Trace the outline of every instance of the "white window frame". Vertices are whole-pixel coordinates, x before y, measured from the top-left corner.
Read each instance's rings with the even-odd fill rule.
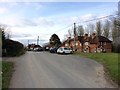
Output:
[[[65,46],[68,46],[68,43],[65,43]]]

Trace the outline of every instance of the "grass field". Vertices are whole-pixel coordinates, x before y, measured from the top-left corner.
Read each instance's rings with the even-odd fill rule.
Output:
[[[82,57],[86,57],[92,59],[93,59],[102,64],[103,64],[103,65],[105,69],[105,70],[109,76],[110,76],[112,80],[118,83],[119,83],[120,86],[120,76],[118,75],[120,72],[118,72],[118,60],[119,56],[118,58],[119,54],[117,53],[75,53],[78,54]],[[119,63],[120,65],[120,62]]]
[[[2,73],[3,71],[2,78],[2,88],[8,88],[10,83],[10,80],[12,76],[12,72],[14,64],[13,62],[7,62],[3,61],[2,64]]]

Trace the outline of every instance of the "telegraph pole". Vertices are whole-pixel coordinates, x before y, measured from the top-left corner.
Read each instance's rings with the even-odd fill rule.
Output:
[[[74,49],[76,52],[76,23],[74,23]]]
[[[29,44],[29,39],[28,41],[28,46]]]
[[[38,35],[37,42],[37,46],[39,43],[39,37]]]

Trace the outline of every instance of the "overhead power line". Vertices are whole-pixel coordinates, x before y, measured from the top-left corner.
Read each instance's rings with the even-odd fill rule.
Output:
[[[44,35],[48,35],[53,34],[53,33],[62,31],[69,27],[73,26],[73,24],[71,24],[63,28],[57,30],[48,34],[44,34]]]
[[[109,15],[102,17],[89,20],[77,22],[76,24],[89,22],[97,20],[99,20],[110,17],[115,16],[117,16],[117,14],[113,15]],[[43,34],[46,35],[50,35],[54,33],[62,31],[69,27],[73,26],[75,24],[71,24],[65,27],[52,32],[51,32],[47,34]]]
[[[76,23],[76,24],[89,22],[91,21],[98,20],[106,18],[113,16],[118,16],[116,15],[107,15],[109,16],[100,17],[102,18],[97,18],[89,20],[84,21],[80,22],[82,21]]]

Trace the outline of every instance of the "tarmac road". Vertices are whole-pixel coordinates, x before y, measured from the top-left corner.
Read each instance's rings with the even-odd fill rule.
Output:
[[[80,56],[72,55],[64,55],[52,54],[48,52],[27,52],[26,54],[22,56],[17,58],[13,58],[13,61],[14,59],[16,63],[15,66],[15,70],[10,84],[10,88],[105,88],[114,87],[107,81],[106,80],[104,74],[103,67],[102,65],[98,63],[93,60],[79,57]]]

